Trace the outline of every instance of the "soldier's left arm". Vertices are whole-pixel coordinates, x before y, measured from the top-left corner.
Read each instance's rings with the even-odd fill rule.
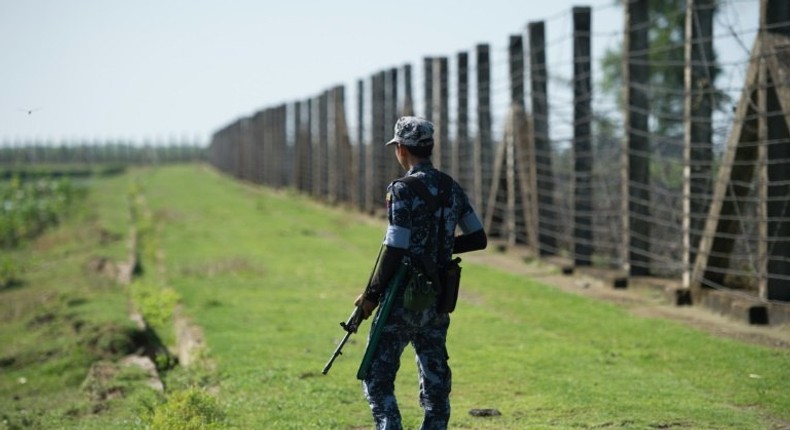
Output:
[[[485,249],[487,246],[487,237],[482,224],[479,218],[469,203],[466,195],[459,188],[461,199],[461,216],[459,217],[458,226],[463,234],[454,237],[453,254],[457,254],[472,251]]]

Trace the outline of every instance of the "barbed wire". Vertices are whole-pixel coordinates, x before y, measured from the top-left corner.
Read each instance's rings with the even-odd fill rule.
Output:
[[[745,112],[735,112],[742,97],[750,98],[754,82],[746,82],[748,71],[761,57],[750,48],[760,32],[759,22],[741,23],[736,8],[758,8],[758,0],[724,0],[716,2],[712,36],[704,36],[693,43],[713,45],[716,56],[685,60],[686,43],[675,23],[684,21],[685,8],[653,16],[635,29],[667,28],[677,38],[631,53],[630,66],[645,66],[663,73],[644,83],[631,83],[628,88],[652,101],[644,107],[629,106],[628,114],[647,118],[647,130],[633,129],[624,114],[621,89],[605,92],[601,81],[622,79],[622,62],[616,71],[602,65],[603,56],[622,54],[623,23],[609,23],[614,29],[593,29],[573,34],[573,12],[561,12],[545,19],[545,115],[539,115],[532,103],[544,96],[542,89],[532,88],[531,48],[521,29],[523,69],[512,70],[511,35],[488,47],[485,61],[478,58],[477,46],[466,49],[465,86],[461,86],[458,52],[446,56],[446,75],[426,76],[425,59],[410,64],[410,88],[407,92],[403,65],[381,69],[390,71],[386,78],[371,76],[355,80],[342,95],[333,89],[303,100],[314,100],[310,109],[304,108],[297,121],[295,103],[284,109],[264,108],[254,119],[236,119],[215,133],[209,152],[213,165],[237,176],[277,186],[292,186],[327,201],[344,201],[372,213],[387,183],[400,173],[379,140],[388,139],[395,119],[403,112],[405,101],[410,98],[414,114],[432,117],[443,146],[435,163],[458,174],[482,217],[494,219],[491,235],[511,242],[532,244],[537,252],[608,267],[634,267],[651,274],[676,278],[694,269],[683,254],[705,252],[721,265],[708,265],[694,280],[706,287],[754,292],[765,282],[790,281],[789,273],[770,271],[760,264],[764,254],[773,265],[790,260],[778,250],[790,237],[784,224],[790,222],[787,196],[774,190],[790,188],[790,178],[778,177],[763,185],[759,169],[786,169],[790,156],[778,152],[790,142],[786,137],[760,136],[754,129],[772,115],[753,102]],[[518,141],[516,167],[510,174],[527,175],[524,183],[538,184],[536,189],[521,189],[520,181],[494,180],[507,166],[494,164],[500,152],[513,143],[513,102],[524,104],[528,130],[545,126],[548,134]],[[700,70],[707,84],[688,90],[682,87],[686,68]],[[640,180],[628,176],[623,160],[649,160]],[[577,36],[588,38],[594,48],[587,58],[573,55]],[[707,125],[707,136],[685,139],[689,119]],[[733,242],[732,250],[700,249],[700,240]],[[710,114],[685,112],[686,97],[694,103],[706,100]],[[711,215],[733,226],[729,231],[712,231],[705,226]],[[709,208],[727,197],[730,212],[708,214]],[[591,8],[592,18],[621,9],[618,5]],[[628,148],[624,143],[628,135],[644,140],[643,147]],[[574,93],[574,82],[591,81],[588,93]],[[526,212],[521,203],[537,204],[538,221]],[[760,243],[758,223],[768,223],[769,236]],[[729,191],[724,196],[716,194],[715,184],[724,180]],[[759,221],[757,215],[766,205],[774,209]],[[773,82],[759,91],[773,91],[784,82]],[[727,143],[738,142],[738,155],[733,157]],[[647,229],[623,229],[627,223],[647,225]],[[537,237],[529,237],[530,223],[538,225]],[[577,72],[574,65],[589,63],[589,71]],[[682,246],[685,233],[692,238],[689,250]],[[738,176],[720,177],[720,172],[738,170]],[[580,161],[592,164],[586,171],[575,168]],[[579,245],[593,251],[588,256],[577,253]],[[764,196],[756,191],[768,185],[772,191]],[[592,134],[579,134],[581,125],[591,128]],[[689,162],[689,152],[705,154]],[[758,157],[760,150],[773,155],[763,160]],[[507,193],[516,193],[515,208]],[[694,210],[684,215],[688,203]]]

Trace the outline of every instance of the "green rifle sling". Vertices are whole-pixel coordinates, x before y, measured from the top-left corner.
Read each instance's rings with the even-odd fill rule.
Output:
[[[408,265],[402,263],[390,282],[386,291],[384,300],[372,323],[370,337],[364,356],[357,373],[357,379],[364,380],[368,374],[372,363],[373,357],[379,343],[382,332],[387,321],[393,304],[408,269]]]

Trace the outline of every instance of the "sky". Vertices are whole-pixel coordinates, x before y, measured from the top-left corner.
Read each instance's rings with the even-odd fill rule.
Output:
[[[576,5],[592,6],[593,12],[594,52],[599,53],[619,40],[623,13],[613,0],[570,1],[484,0],[402,0],[395,2],[372,0],[225,0],[135,0],[0,0],[0,146],[32,139],[56,141],[123,139],[138,142],[176,139],[206,142],[212,133],[238,117],[250,115],[264,107],[305,99],[339,83],[349,85],[379,70],[409,63],[419,69],[422,57],[436,55],[453,56],[482,42],[505,48],[509,34],[523,32],[528,22],[546,20],[548,43],[570,32],[570,9]],[[748,29],[757,28],[758,0],[731,0],[726,19]],[[744,54],[743,45],[720,50],[720,58]],[[752,46],[747,30],[738,43]]]

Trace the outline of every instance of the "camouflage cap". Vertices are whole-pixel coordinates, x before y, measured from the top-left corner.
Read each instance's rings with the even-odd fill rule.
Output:
[[[432,123],[420,117],[408,116],[400,118],[395,125],[394,130],[394,138],[385,144],[388,145],[397,143],[409,147],[423,147],[432,146],[434,143],[433,137],[434,127]]]

